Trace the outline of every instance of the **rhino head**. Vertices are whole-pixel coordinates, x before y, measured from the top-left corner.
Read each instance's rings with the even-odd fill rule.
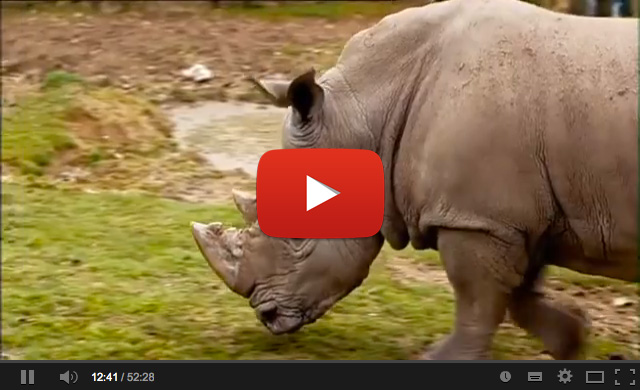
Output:
[[[244,229],[224,229],[221,223],[204,224],[192,222],[192,233],[199,249],[212,269],[232,291],[248,299],[251,307],[255,310],[257,318],[274,334],[293,333],[308,323],[313,323],[337,302],[361,284],[368,274],[370,266],[382,247],[383,239],[379,233],[371,237],[352,239],[314,239],[276,238],[265,235],[260,229],[257,219],[256,199],[254,194],[233,190],[233,198],[247,225]]]

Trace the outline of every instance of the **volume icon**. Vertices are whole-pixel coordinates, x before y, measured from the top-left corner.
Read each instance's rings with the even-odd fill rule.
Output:
[[[76,383],[78,379],[78,375],[77,372],[73,371],[67,371],[64,373],[60,374],[60,381],[63,381],[68,384],[72,383]]]

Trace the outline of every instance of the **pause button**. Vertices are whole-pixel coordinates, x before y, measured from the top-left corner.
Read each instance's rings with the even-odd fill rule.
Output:
[[[21,370],[21,385],[28,385],[26,384],[33,385],[34,383],[34,376],[35,378],[34,370]],[[28,376],[28,381],[27,379]]]

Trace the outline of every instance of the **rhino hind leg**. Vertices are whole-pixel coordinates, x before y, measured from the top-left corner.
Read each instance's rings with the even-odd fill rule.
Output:
[[[493,337],[498,327],[504,321],[511,295],[511,289],[504,287],[495,276],[496,272],[500,273],[500,259],[509,254],[501,243],[496,246],[496,241],[484,233],[464,231],[443,230],[438,233],[438,246],[449,281],[454,289],[455,303],[455,321],[452,334],[432,345],[421,358],[428,360],[480,360],[491,359],[491,349]]]
[[[541,272],[544,266],[543,261],[530,261],[522,244],[515,238],[497,240],[484,233],[478,232],[443,230],[438,233],[438,246],[449,281],[454,289],[455,303],[455,324],[451,334],[431,346],[422,358],[429,360],[473,360],[490,359],[493,336],[508,312],[515,323],[532,335],[540,338],[549,354],[555,359],[566,360],[577,359],[582,351],[588,334],[588,322],[585,314],[580,309],[572,310],[550,301],[536,291],[536,285],[541,279]]]
[[[546,350],[554,359],[563,360],[577,360],[582,352],[589,332],[588,319],[584,312],[579,309],[572,310],[559,304],[550,302],[544,295],[536,291],[534,284],[540,277],[540,269],[530,271],[530,272],[522,286],[515,290],[509,304],[509,312],[512,319],[517,325],[542,341]]]

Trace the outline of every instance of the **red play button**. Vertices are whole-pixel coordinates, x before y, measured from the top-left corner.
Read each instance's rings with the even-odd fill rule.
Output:
[[[384,186],[383,165],[378,155],[372,151],[356,149],[283,149],[270,151],[262,155],[258,165],[257,180],[257,206],[258,220],[261,230],[268,236],[294,238],[351,238],[372,236],[380,230],[382,224],[384,208]]]

